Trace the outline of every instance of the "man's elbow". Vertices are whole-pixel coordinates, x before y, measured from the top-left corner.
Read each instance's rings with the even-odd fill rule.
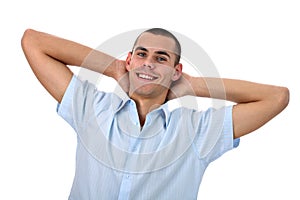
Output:
[[[289,89],[285,87],[280,87],[278,88],[277,101],[278,105],[280,109],[280,111],[281,111],[286,108],[289,103],[290,96]]]
[[[21,39],[21,44],[23,51],[26,51],[32,44],[34,35],[36,31],[35,31],[32,29],[26,29],[23,34],[23,35]]]

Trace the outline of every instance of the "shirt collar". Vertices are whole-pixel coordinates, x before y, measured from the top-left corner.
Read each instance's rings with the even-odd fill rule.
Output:
[[[171,112],[170,107],[168,103],[169,102],[162,104],[161,106],[154,110],[149,113],[148,114],[148,115],[154,112],[155,112],[159,113],[163,118],[165,123],[166,128],[169,124],[169,120]],[[119,97],[119,103],[113,103],[115,113],[122,109],[127,105],[129,105],[133,103],[135,106],[135,104],[134,100],[131,99],[127,96],[122,96],[124,97]],[[135,108],[136,110],[136,105]]]
[[[169,103],[166,103],[162,105],[157,109],[160,110],[163,116],[164,116],[165,122],[165,126],[167,127],[169,125],[170,111],[168,104]]]

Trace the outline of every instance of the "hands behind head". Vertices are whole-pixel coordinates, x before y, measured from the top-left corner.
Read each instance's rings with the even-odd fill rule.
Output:
[[[189,95],[195,96],[195,93],[193,89],[191,84],[192,76],[189,75],[185,73],[182,73],[182,76],[178,80],[173,82],[169,91],[167,98],[167,100],[169,100],[177,98],[184,96]]]
[[[192,87],[191,82],[192,76],[189,75],[183,72],[181,78],[176,81],[173,82],[169,91],[167,98],[167,100],[169,100],[177,98],[188,95],[192,95],[195,96],[195,93]],[[126,61],[122,60],[118,60],[115,62],[114,69],[114,74],[113,78],[117,81],[123,90],[127,93],[129,92],[129,79],[128,72],[126,68]]]
[[[126,68],[126,61],[122,60],[116,60],[114,63],[116,64],[113,66],[114,70],[114,74],[112,78],[114,78],[119,84],[123,90],[127,93],[128,93],[129,89],[129,79],[128,72]]]

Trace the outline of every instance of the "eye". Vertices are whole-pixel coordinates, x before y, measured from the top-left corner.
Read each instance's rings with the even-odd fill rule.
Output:
[[[157,57],[157,61],[159,62],[163,62],[167,61],[167,59],[163,57]]]
[[[145,57],[146,55],[146,53],[142,52],[137,52],[137,55],[140,57]]]

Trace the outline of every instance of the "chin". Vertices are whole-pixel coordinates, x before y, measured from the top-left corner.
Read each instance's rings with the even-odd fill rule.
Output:
[[[142,87],[138,89],[137,89],[134,91],[133,92],[134,96],[137,96],[145,98],[156,98],[160,99],[162,98],[166,98],[168,91],[166,88],[152,88],[154,87],[150,88]]]

